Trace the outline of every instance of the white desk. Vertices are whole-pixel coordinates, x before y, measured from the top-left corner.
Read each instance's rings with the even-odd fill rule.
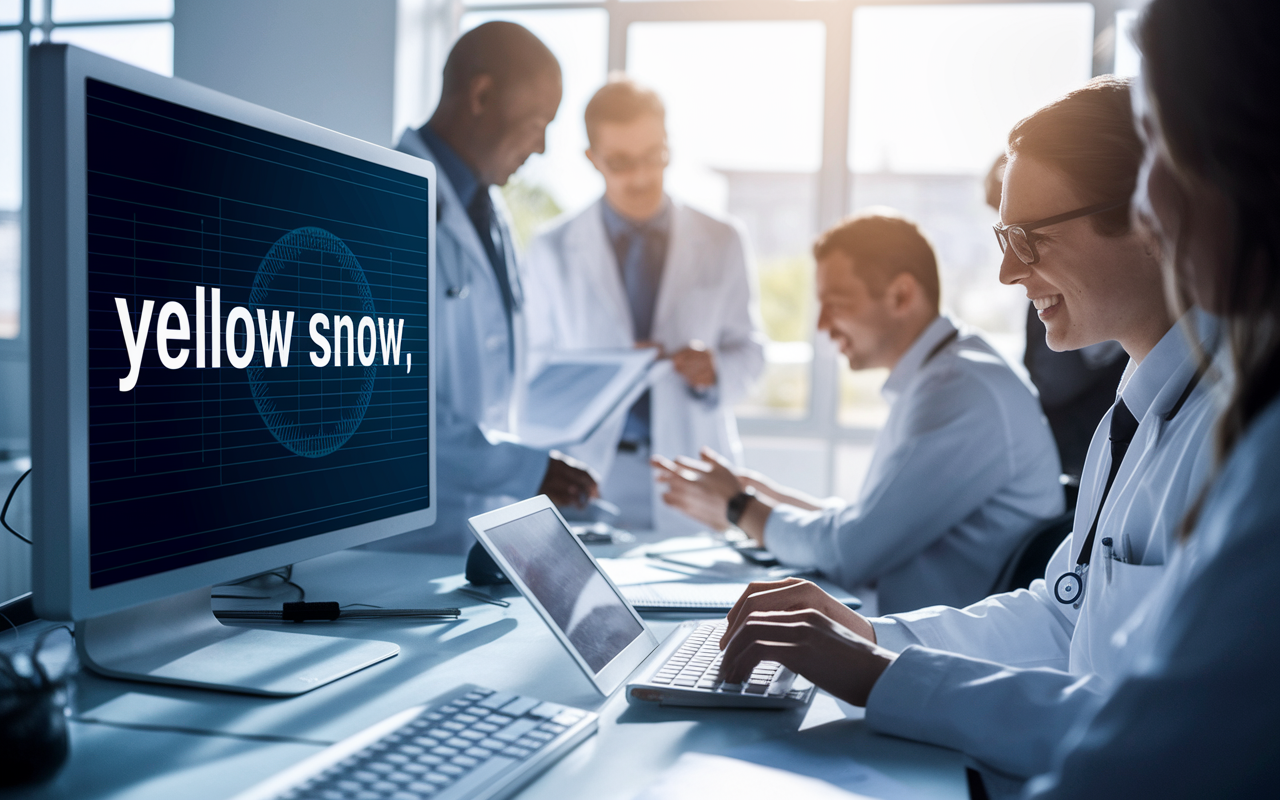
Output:
[[[307,599],[397,607],[460,606],[464,619],[454,622],[396,621],[305,623],[306,632],[395,641],[402,647],[401,655],[296,698],[277,700],[110,680],[82,672],[76,681],[73,705],[76,716],[117,724],[71,723],[71,757],[57,777],[43,785],[5,794],[14,798],[222,800],[348,735],[458,684],[469,682],[597,711],[601,716],[599,732],[524,790],[521,799],[631,798],[685,751],[715,752],[804,729],[816,748],[835,748],[937,798],[968,798],[960,753],[868,733],[860,720],[846,720],[831,698],[821,695],[807,711],[786,712],[629,707],[621,692],[606,700],[598,694],[525,601],[512,595],[509,609],[486,604],[451,590],[462,585],[462,558],[350,550],[297,565],[293,579],[307,589]],[[150,730],[144,726],[175,727],[262,737],[286,737],[284,742]],[[661,636],[676,623],[671,620],[650,621]],[[269,608],[290,596],[253,604]]]

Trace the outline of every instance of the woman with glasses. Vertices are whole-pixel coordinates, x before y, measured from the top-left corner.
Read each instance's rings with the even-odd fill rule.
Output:
[[[1205,313],[1189,311],[1178,327],[1164,300],[1159,261],[1152,243],[1131,225],[1128,205],[1138,177],[1143,148],[1134,127],[1128,82],[1108,77],[1095,80],[1021,121],[1010,134],[998,237],[1004,249],[1001,281],[1022,286],[1045,322],[1049,346],[1062,351],[1115,339],[1131,357],[1116,402],[1098,427],[1085,462],[1073,529],[1030,589],[995,595],[966,608],[935,607],[869,620],[844,608],[806,581],[751,586],[730,615],[722,672],[729,681],[743,676],[761,659],[778,660],[843,700],[866,706],[866,722],[874,730],[959,749],[980,760],[990,776],[1023,779],[1047,769],[1054,749],[1093,698],[1107,691],[1122,671],[1124,650],[1112,640],[1160,579],[1177,544],[1177,525],[1207,477],[1212,462],[1209,438],[1216,374],[1203,372],[1188,329],[1203,347],[1212,347],[1217,325]]]
[[[1260,797],[1276,795],[1276,764],[1280,762],[1280,684],[1274,675],[1280,659],[1280,617],[1275,608],[1280,575],[1280,275],[1280,111],[1274,89],[1280,82],[1280,14],[1271,0],[1153,0],[1138,29],[1143,71],[1136,106],[1148,149],[1136,202],[1165,243],[1169,285],[1186,286],[1193,301],[1222,317],[1224,348],[1216,361],[1228,363],[1235,378],[1216,431],[1220,465],[1213,485],[1183,525],[1184,545],[1150,602],[1151,612],[1130,623],[1131,669],[1089,722],[1072,733],[1055,776],[1036,782],[1034,798],[1179,797]]]

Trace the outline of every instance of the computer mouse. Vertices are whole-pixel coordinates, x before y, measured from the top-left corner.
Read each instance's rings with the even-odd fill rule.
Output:
[[[509,584],[510,582],[489,554],[479,543],[473,545],[468,555],[465,570],[465,577],[472,585],[481,586],[488,586]]]
[[[0,692],[0,748],[3,752],[6,768],[0,771],[0,786],[18,786],[40,782],[53,776],[67,759],[69,748],[68,731],[65,713],[65,689],[61,686],[9,686]]]

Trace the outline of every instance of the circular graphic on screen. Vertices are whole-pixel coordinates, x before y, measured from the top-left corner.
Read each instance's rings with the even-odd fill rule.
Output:
[[[369,284],[361,264],[342,240],[320,227],[302,227],[289,232],[274,243],[259,266],[249,296],[258,341],[247,375],[257,410],[270,432],[287,450],[306,458],[319,458],[333,453],[349,440],[362,423],[371,400],[376,372],[376,360],[361,359],[377,348],[376,338],[371,342],[367,327],[362,341],[358,341],[362,317],[376,318]],[[280,359],[285,332],[291,333],[287,366]],[[326,351],[313,337],[323,338],[329,349],[323,367],[313,362]],[[293,326],[287,326],[287,312],[296,312]],[[315,314],[324,317],[318,325]]]

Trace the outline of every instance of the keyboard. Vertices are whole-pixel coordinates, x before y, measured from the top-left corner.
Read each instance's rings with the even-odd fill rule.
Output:
[[[598,715],[586,711],[466,684],[421,706],[411,708],[360,732],[241,794],[234,800],[449,800],[503,798],[515,792],[597,730]]]
[[[718,676],[723,654],[718,643],[728,627],[726,620],[704,622],[691,632],[681,645],[649,679],[649,683],[676,688],[706,690],[723,693],[755,695],[785,695],[795,675],[775,661],[761,661],[744,683],[726,683]]]

